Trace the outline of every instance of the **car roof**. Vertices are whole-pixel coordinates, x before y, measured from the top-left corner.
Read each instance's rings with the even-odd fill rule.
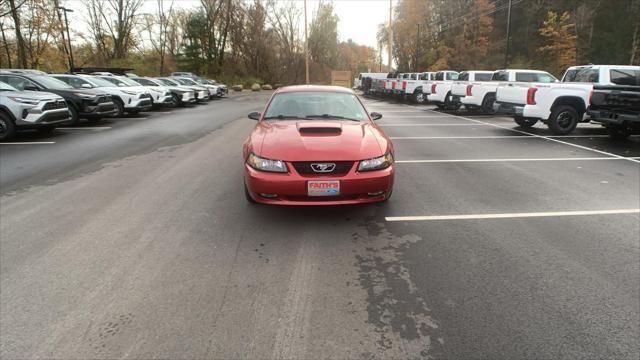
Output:
[[[292,86],[288,86],[282,87],[276,90],[276,93],[302,92],[328,92],[341,93],[354,94],[353,90],[346,88],[338,86],[314,85],[294,85]]]

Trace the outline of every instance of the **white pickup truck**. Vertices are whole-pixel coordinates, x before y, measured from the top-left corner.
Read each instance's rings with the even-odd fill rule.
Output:
[[[425,72],[412,74],[409,79],[403,81],[404,94],[405,98],[410,100],[416,103],[421,104],[426,101],[425,90],[428,87],[430,87],[432,81],[435,81],[435,72]]]
[[[457,103],[461,103],[461,99],[469,95],[471,90],[473,86],[472,83],[477,82],[486,82],[491,80],[493,73],[492,71],[464,71],[459,74],[457,81],[454,81],[451,87],[451,96],[452,102]],[[480,107],[475,107],[471,105],[465,105],[466,110],[476,110]]]
[[[459,73],[454,71],[446,70],[448,71],[438,71],[435,76],[435,81],[431,83],[431,86],[428,92],[428,100],[436,105],[439,109],[447,109],[456,110],[460,105],[458,102],[457,106],[452,101],[451,88],[454,81],[458,80]]]
[[[617,85],[616,78],[626,71],[640,69],[638,66],[605,65],[589,65],[572,67],[565,72],[561,82],[553,82],[546,78],[536,79],[528,83],[504,83],[499,85],[496,92],[496,103],[494,107],[500,112],[513,115],[515,122],[522,127],[530,127],[541,121],[546,124],[554,134],[563,135],[572,132],[580,122],[588,122],[589,118],[586,114],[589,107],[594,85]]]
[[[531,70],[507,69],[494,71],[490,81],[479,81],[469,82],[466,91],[466,95],[460,98],[460,103],[469,109],[479,110],[487,114],[495,114],[494,105],[496,98],[496,92],[497,88],[500,83],[520,81],[524,81],[531,78],[542,77],[546,75],[550,76],[554,79],[551,75],[543,71]]]

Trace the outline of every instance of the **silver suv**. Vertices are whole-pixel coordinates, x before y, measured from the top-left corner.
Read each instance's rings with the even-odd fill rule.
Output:
[[[35,129],[44,133],[53,131],[58,124],[71,121],[71,116],[66,101],[60,96],[51,93],[27,91],[20,91],[6,83],[0,82],[0,141],[8,140],[13,137],[17,129]]]

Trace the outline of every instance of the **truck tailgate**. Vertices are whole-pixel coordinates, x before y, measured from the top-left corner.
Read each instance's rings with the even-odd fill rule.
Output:
[[[640,86],[595,86],[593,92],[591,99],[591,107],[596,108],[615,110],[636,111],[640,111]]]
[[[466,81],[457,81],[452,84],[451,94],[457,96],[466,96],[466,89],[468,82]]]
[[[530,84],[526,83],[502,83],[497,87],[496,97],[496,101],[501,102],[515,104],[520,104],[524,105],[527,101],[527,94]]]

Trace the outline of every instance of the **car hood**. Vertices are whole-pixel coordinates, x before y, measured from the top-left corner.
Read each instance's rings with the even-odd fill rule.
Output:
[[[36,99],[41,101],[46,100],[59,100],[63,98],[53,93],[44,92],[28,91],[1,91],[0,95],[5,96],[18,97],[32,99]]]
[[[379,130],[370,123],[366,122],[341,121],[329,120],[325,121],[311,120],[303,120],[301,121],[261,121],[254,130],[255,135],[262,138],[258,155],[265,158],[292,161],[322,161],[359,160],[382,156],[387,148],[386,140]]]
[[[109,94],[99,89],[46,89],[45,91],[60,95],[62,96],[69,95],[82,96],[80,95],[99,96],[104,96]]]

